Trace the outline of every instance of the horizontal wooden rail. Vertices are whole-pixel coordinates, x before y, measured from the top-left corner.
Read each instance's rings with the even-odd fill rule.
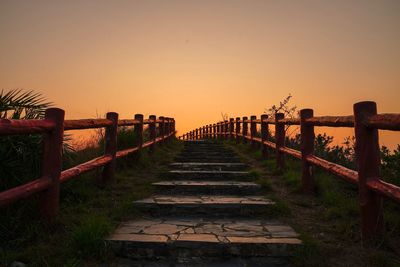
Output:
[[[19,186],[13,188],[2,192],[0,192],[0,207],[6,206],[20,199],[23,199],[28,197],[35,193],[40,192],[46,189],[50,186],[51,182],[51,179],[47,177],[44,177],[37,179]]]
[[[65,120],[64,123],[64,131],[71,130],[90,129],[107,127],[112,125],[112,121],[105,119],[81,119],[77,120]]]
[[[118,126],[132,126],[142,123],[141,121],[134,119],[126,119],[122,120],[119,120],[118,122]],[[144,120],[143,123],[144,125]]]
[[[55,123],[51,121],[47,120],[18,120],[0,119],[0,136],[14,135],[33,134],[43,133],[48,132],[54,129]]]
[[[344,167],[340,165],[333,163],[318,157],[314,156],[307,156],[307,161],[314,165],[319,167],[329,172],[346,180],[351,183],[356,184],[358,183],[358,172]]]
[[[370,117],[365,123],[367,127],[372,128],[387,130],[400,131],[400,114],[377,114],[375,115]]]
[[[44,145],[43,170],[43,177],[7,190],[0,192],[0,207],[6,206],[20,199],[26,198],[36,193],[42,194],[45,201],[40,201],[40,207],[42,214],[46,219],[51,220],[57,213],[59,204],[59,188],[60,184],[80,175],[100,167],[104,167],[98,182],[102,185],[105,185],[113,180],[117,158],[121,158],[133,153],[136,153],[149,146],[153,152],[156,144],[161,144],[176,135],[174,118],[161,117],[157,120],[155,115],[151,115],[148,119],[143,119],[143,115],[137,113],[134,119],[130,119],[118,120],[118,114],[113,112],[109,112],[106,119],[92,119],[64,120],[64,111],[56,108],[46,110],[45,120],[12,120],[4,119],[0,120],[0,136],[20,134],[43,134]],[[105,150],[104,155],[65,170],[61,172],[61,160],[63,136],[63,131],[73,130],[92,129],[94,128],[106,128],[105,135]],[[135,147],[117,151],[117,128],[123,126],[134,126],[133,130],[137,143]],[[144,143],[143,140],[143,130],[150,130],[150,140]],[[145,128],[143,124],[149,124]]]
[[[305,193],[312,193],[315,188],[314,174],[313,167],[316,166],[357,186],[359,191],[359,201],[362,217],[362,238],[367,239],[379,233],[382,229],[382,197],[386,197],[400,203],[400,187],[380,180],[380,153],[378,139],[378,129],[400,131],[400,114],[377,114],[376,103],[367,101],[354,104],[354,114],[347,116],[314,116],[312,109],[301,109],[299,118],[285,118],[281,112],[272,117],[263,114],[258,120],[256,116],[233,118],[226,121],[216,123],[217,127],[209,128],[213,135],[204,135],[200,130],[200,135],[196,134],[199,128],[181,136],[185,140],[200,139],[204,138],[233,139],[238,143],[250,141],[253,147],[261,147],[263,156],[268,157],[267,147],[276,151],[276,163],[278,169],[285,169],[285,163],[283,155],[289,155],[302,161],[302,188]],[[357,171],[349,169],[345,167],[318,157],[314,155],[314,149],[315,135],[314,126],[331,127],[347,127],[354,128],[356,140],[355,156],[357,160]],[[300,125],[301,152],[285,146],[285,125]],[[275,125],[275,137],[276,143],[270,141],[268,125]],[[256,124],[261,124],[261,138],[256,137]],[[255,143],[262,144],[261,146],[254,146]],[[200,128],[206,127],[206,134],[208,125]]]
[[[367,181],[367,186],[372,190],[376,192],[384,195],[388,198],[397,202],[400,203],[400,187],[397,186],[383,181],[379,179],[374,179],[368,182]]]
[[[354,127],[354,116],[322,116],[320,117],[314,117],[306,119],[305,122],[308,125],[318,126],[335,127]]]
[[[60,180],[61,182],[65,182],[69,180],[74,177],[78,176],[82,174],[90,171],[107,164],[112,161],[112,156],[108,155],[104,155],[104,156],[99,157],[86,162],[78,165],[66,170],[62,171],[61,174]]]
[[[284,153],[289,155],[295,158],[300,159],[302,158],[302,155],[300,151],[295,150],[288,147],[281,147],[279,150]]]

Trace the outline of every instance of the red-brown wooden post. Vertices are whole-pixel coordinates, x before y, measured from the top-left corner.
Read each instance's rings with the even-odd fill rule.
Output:
[[[226,120],[225,123],[224,127],[225,125],[225,139],[229,139],[229,120]]]
[[[307,157],[314,154],[314,138],[315,140],[314,125],[307,125],[305,120],[313,117],[313,109],[303,109],[300,111],[301,133],[301,142],[302,164],[302,189],[304,193],[313,193],[315,189],[314,173],[314,169],[312,165],[307,161]]]
[[[212,130],[213,126],[212,124],[209,124],[208,131],[208,136],[209,134],[208,138],[211,139],[213,138],[212,134]]]
[[[166,119],[165,130],[166,140],[169,141],[168,135],[170,134],[171,126],[171,118],[167,117]]]
[[[246,138],[248,131],[248,125],[247,120],[249,119],[246,117],[244,117],[242,118],[243,122],[243,127],[242,131],[243,137],[243,143],[247,143],[247,138]]]
[[[282,170],[281,171],[285,168],[284,153],[280,151],[280,148],[284,147],[285,143],[285,126],[283,123],[279,123],[279,120],[284,119],[284,114],[282,113],[276,113],[275,116],[275,129],[276,149],[276,161],[278,170]]]
[[[220,126],[221,130],[221,138],[224,139],[225,139],[225,121],[222,121]]]
[[[220,135],[220,122],[217,122],[216,127],[216,137],[218,140],[221,136]]]
[[[229,137],[229,122],[230,121],[226,120],[224,122],[224,139],[228,139]]]
[[[206,128],[204,125],[202,128],[202,139],[205,139],[206,137]]]
[[[241,127],[240,126],[240,117],[237,117],[236,120],[235,125],[236,123],[235,127],[236,137],[236,143],[239,143],[240,141],[240,135],[239,137]]]
[[[176,136],[176,122],[174,118],[172,120],[172,131],[173,133],[172,138],[175,138]]]
[[[136,140],[135,141],[135,146],[137,146],[141,148],[143,143],[143,115],[141,114],[135,114],[134,117],[135,120],[139,121],[139,123],[134,125],[133,129],[134,131],[134,135]]]
[[[234,118],[230,118],[229,123],[229,125],[230,139],[232,139],[233,141],[234,137]]]
[[[109,155],[113,158],[108,164],[104,166],[102,174],[99,183],[104,186],[105,184],[114,181],[114,176],[116,164],[117,139],[118,121],[118,113],[112,112],[108,112],[106,116],[108,120],[112,121],[112,125],[107,127],[105,133],[105,155]]]
[[[45,120],[53,121],[55,123],[55,127],[51,132],[44,134],[44,140],[42,168],[42,176],[50,178],[51,182],[50,186],[40,194],[40,211],[43,218],[49,222],[51,222],[58,212],[59,208],[59,197],[60,179],[62,164],[62,144],[63,146],[64,118],[65,113],[63,109],[54,108],[50,108],[45,111]]]
[[[370,181],[379,179],[380,175],[380,155],[378,131],[379,130],[366,127],[365,124],[369,117],[377,114],[377,107],[375,102],[366,101],[357,103],[354,106],[355,131],[356,141],[356,145],[355,149],[358,169],[359,203],[361,211],[362,233],[362,237],[364,241],[377,237],[383,230],[383,221],[382,198],[379,194],[368,189],[367,184]]]
[[[216,139],[217,137],[217,128],[216,130],[217,126],[214,122],[213,127],[213,135],[212,133],[213,139]]]
[[[148,119],[152,121],[149,124],[149,137],[151,141],[155,142],[156,138],[156,115],[150,115]],[[152,153],[155,149],[156,144],[155,143],[151,145],[149,149]]]
[[[162,142],[159,143],[162,144],[164,139],[165,131],[165,118],[163,116],[159,116],[159,121],[160,121],[158,125],[159,131],[159,137],[163,138],[162,139]]]
[[[165,117],[165,138],[168,143],[169,139],[168,135],[170,134],[171,124],[171,119],[169,117]]]
[[[253,114],[250,118],[251,122],[250,123],[250,129],[251,145],[254,149],[255,148],[257,147],[257,143],[254,140],[254,139],[256,135],[257,129],[257,125],[255,121],[257,117],[254,115]]]
[[[268,123],[264,121],[268,119],[268,115],[266,114],[262,114],[261,117],[261,131],[262,149],[262,154],[264,158],[268,158],[268,148],[266,144],[263,143],[268,140],[268,133],[269,135],[268,127]]]
[[[196,131],[195,138],[197,141],[199,138],[199,129],[198,128],[194,131]]]

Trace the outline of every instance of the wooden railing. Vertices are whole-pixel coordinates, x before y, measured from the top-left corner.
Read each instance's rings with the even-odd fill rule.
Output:
[[[32,134],[43,134],[43,145],[42,174],[40,178],[5,191],[0,192],[0,207],[3,207],[16,201],[30,196],[36,193],[40,193],[40,211],[45,218],[50,220],[56,216],[59,208],[59,194],[60,184],[86,172],[93,170],[99,167],[104,167],[102,173],[98,179],[98,183],[103,186],[113,181],[117,159],[139,151],[144,148],[148,147],[153,151],[157,143],[162,143],[175,135],[175,119],[166,117],[160,117],[157,119],[155,115],[151,115],[148,119],[144,119],[142,114],[136,114],[134,119],[122,120],[118,120],[118,113],[112,112],[107,113],[106,119],[96,119],[64,120],[64,110],[56,108],[51,108],[46,110],[44,120],[10,120],[6,119],[0,120],[0,136]],[[105,148],[104,155],[66,170],[62,170],[62,151],[64,131],[72,130],[91,129],[94,128],[105,128]],[[121,126],[133,126],[136,143],[135,147],[119,151],[117,151],[117,129]],[[150,140],[144,143],[143,138],[144,124],[148,125],[149,137]]]
[[[382,196],[400,203],[400,187],[380,180],[380,151],[378,137],[378,129],[400,131],[400,114],[377,114],[376,102],[362,102],[354,104],[354,116],[330,116],[314,117],[312,109],[301,109],[299,118],[284,118],[284,114],[278,112],[273,119],[263,114],[258,120],[255,116],[232,119],[204,126],[184,134],[179,138],[186,140],[195,140],[207,138],[226,138],[236,139],[238,143],[250,141],[253,146],[260,143],[264,158],[268,156],[268,148],[275,150],[277,167],[282,170],[285,166],[284,153],[302,161],[302,188],[305,193],[314,193],[315,186],[313,166],[319,167],[349,182],[358,186],[359,196],[359,204],[361,211],[362,233],[363,239],[370,239],[383,231],[383,207]],[[350,127],[355,129],[356,146],[355,150],[357,163],[357,171],[352,170],[345,167],[318,157],[314,153],[314,126],[339,127]],[[301,137],[301,152],[285,146],[285,125],[299,125]],[[270,141],[268,128],[270,124],[275,125],[275,143]],[[257,129],[257,124],[261,124],[261,138],[256,137]],[[250,124],[250,131],[247,129]]]

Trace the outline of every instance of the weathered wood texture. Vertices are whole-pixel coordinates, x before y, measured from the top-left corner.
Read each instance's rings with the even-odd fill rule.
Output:
[[[156,144],[164,142],[175,136],[175,121],[172,117],[165,120],[162,116],[158,121],[154,115],[150,116],[148,120],[144,120],[142,114],[136,114],[134,119],[130,119],[118,120],[118,114],[113,112],[107,113],[106,119],[92,119],[64,120],[64,111],[57,108],[51,108],[46,110],[44,120],[12,120],[4,119],[0,120],[0,136],[28,134],[43,134],[43,148],[42,175],[40,178],[13,188],[0,192],[0,207],[6,206],[14,202],[28,197],[36,193],[40,193],[39,204],[39,208],[42,215],[46,220],[51,221],[57,214],[59,207],[59,196],[60,184],[80,175],[100,167],[104,167],[102,174],[98,178],[99,184],[104,185],[113,180],[115,169],[116,159],[135,153],[146,147],[154,149]],[[104,155],[73,167],[69,169],[61,171],[63,136],[64,131],[86,129],[101,128],[106,127],[105,142],[105,150]],[[119,126],[134,126],[134,132],[136,140],[135,147],[127,149],[121,151],[117,151],[117,130]],[[150,141],[143,143],[143,131],[145,131],[144,124],[148,124]],[[157,127],[160,131],[157,137]]]
[[[241,119],[237,117],[234,124],[235,131],[230,127],[229,133],[225,130],[226,122],[217,122],[217,136],[233,135],[237,140],[246,143],[249,139],[252,145],[259,142],[264,157],[268,156],[269,150],[274,150],[276,154],[276,162],[278,169],[285,169],[284,154],[289,155],[302,161],[302,188],[305,193],[313,193],[315,187],[313,166],[321,168],[357,186],[359,190],[359,202],[362,219],[362,238],[367,240],[381,234],[383,226],[382,205],[382,196],[400,203],[400,187],[382,181],[379,172],[380,162],[378,129],[400,131],[400,114],[377,114],[376,104],[372,102],[361,102],[354,105],[354,114],[349,116],[314,116],[311,109],[302,109],[299,118],[284,118],[283,114],[277,113],[273,118],[269,118],[264,113],[259,120],[253,115],[249,120],[246,116]],[[335,127],[349,127],[354,128],[356,139],[356,155],[358,172],[318,157],[314,155],[314,147],[315,137],[314,126]],[[300,125],[301,143],[301,152],[285,146],[285,129],[286,125]],[[275,138],[270,137],[268,127],[269,123],[275,125]],[[256,124],[261,124],[260,131],[261,138],[256,137]],[[250,136],[247,128],[250,122]],[[228,122],[232,126],[232,119]],[[274,139],[275,143],[270,140]]]

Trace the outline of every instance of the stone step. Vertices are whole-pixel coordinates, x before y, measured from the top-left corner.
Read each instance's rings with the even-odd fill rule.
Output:
[[[181,180],[179,181],[164,181],[158,182],[153,184],[156,188],[158,192],[162,192],[163,194],[188,195],[200,194],[215,195],[251,195],[260,194],[261,190],[261,185],[251,182],[224,181],[185,181]]]
[[[203,149],[195,148],[186,148],[182,150],[182,153],[195,152],[201,153],[213,152],[217,153],[219,152],[221,153],[226,152],[233,153],[233,151],[229,149],[217,148],[201,148]]]
[[[239,158],[237,157],[221,157],[223,156],[215,157],[211,156],[203,157],[185,157],[177,156],[175,159],[175,161],[180,162],[210,162],[215,163],[219,162],[234,163],[239,163],[241,162]]]
[[[136,267],[286,267],[293,266],[291,259],[291,257],[242,257],[231,255],[225,257],[221,256],[220,258],[214,257],[189,257],[185,258],[181,257],[175,258],[170,257],[164,258],[151,259],[147,258],[133,259],[118,257],[109,265],[101,266]]]
[[[197,216],[211,216],[215,217],[240,216],[245,216],[249,215],[256,216],[267,213],[275,203],[272,201],[261,196],[229,196],[221,195],[217,196],[201,195],[185,195],[183,196],[155,195],[146,199],[135,201],[134,204],[137,209],[152,216],[160,216],[174,214]]]
[[[188,152],[182,152],[178,155],[184,157],[203,157],[212,156],[217,157],[215,156],[230,157],[237,157],[237,154],[233,153],[229,151],[228,152],[220,151],[192,151]]]
[[[225,266],[283,266],[281,265],[272,265],[272,263],[286,263],[294,253],[297,247],[301,246],[301,242],[298,238],[298,234],[290,227],[276,221],[235,219],[183,218],[173,218],[149,219],[142,219],[121,224],[114,233],[107,240],[118,256],[133,259],[145,259],[158,260],[167,260],[190,264],[193,260],[220,259],[238,263],[243,262],[238,260],[252,258],[253,265],[221,265]],[[255,264],[261,261],[264,265]],[[206,266],[221,266],[219,265],[202,265]],[[184,266],[197,266],[193,264]]]
[[[228,171],[241,171],[247,169],[248,165],[241,163],[219,163],[199,162],[177,162],[169,164],[170,168],[184,170],[190,170],[194,171],[199,170],[209,170]]]
[[[226,180],[230,180],[249,179],[249,172],[245,171],[231,171],[205,170],[201,171],[181,170],[170,170],[167,174],[169,178],[178,179],[188,179],[186,180],[195,179],[209,179],[213,180],[217,179]]]

